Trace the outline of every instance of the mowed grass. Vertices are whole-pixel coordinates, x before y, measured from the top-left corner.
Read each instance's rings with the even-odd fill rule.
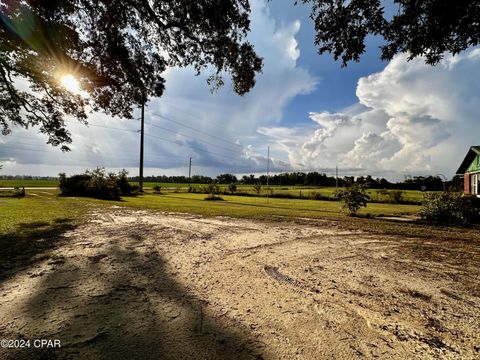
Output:
[[[291,186],[274,185],[270,187],[270,195],[276,195],[303,198],[310,198],[316,194],[329,198],[333,198],[334,194],[337,189],[335,187]],[[392,190],[370,189],[367,192],[373,202],[384,202],[389,203],[393,202],[392,193],[401,191],[401,198],[399,202],[421,203],[426,192],[414,190]],[[59,184],[57,180],[0,180],[0,187],[58,187]],[[150,189],[157,185],[161,186],[163,192],[174,192],[179,193],[188,191],[189,184],[185,183],[168,183],[144,182],[144,188]],[[237,191],[253,195],[257,195],[253,185],[237,185]],[[206,188],[209,184],[192,184],[193,187],[200,190]],[[262,185],[260,196],[267,196],[267,187]],[[228,185],[219,185],[221,192],[228,192]],[[133,185],[137,185],[137,182],[129,182]]]
[[[56,191],[40,191],[32,193],[27,189],[27,196],[20,198],[0,198],[0,279],[15,274],[9,270],[32,265],[40,259],[48,258],[55,247],[59,244],[68,240],[61,235],[83,223],[88,211],[102,205],[98,200],[66,198],[58,197]]]
[[[223,216],[257,218],[265,218],[277,216],[297,218],[308,217],[314,218],[323,217],[344,217],[340,203],[335,201],[329,201],[273,198],[268,199],[261,197],[251,197],[222,195],[223,201],[205,201],[206,194],[178,193],[152,194],[147,193],[136,197],[125,197],[123,202],[117,202],[117,205],[153,209],[170,212],[180,212],[211,216]],[[369,214],[373,216],[386,215],[392,216],[406,214],[417,214],[420,208],[416,205],[400,205],[372,203],[360,211],[360,214]]]
[[[59,182],[57,181],[59,180],[22,180],[16,179],[18,180],[0,180],[0,187],[58,187]]]
[[[205,201],[206,194],[178,193],[153,194],[148,192],[136,197],[125,197],[120,201],[105,201],[88,198],[74,197],[74,198],[58,196],[58,190],[42,190],[26,190],[27,196],[23,198],[0,198],[0,233],[14,231],[23,223],[42,222],[46,224],[51,224],[66,219],[73,222],[85,215],[89,210],[116,205],[139,208],[145,208],[169,212],[179,212],[196,214],[208,216],[222,216],[256,218],[266,218],[274,216],[298,218],[345,217],[339,202],[333,201],[310,200],[273,198],[267,199],[263,197],[251,197],[222,195],[223,201]],[[418,213],[420,207],[416,205],[405,205],[372,203],[360,211],[360,214],[370,214],[374,216],[384,215],[391,216]]]
[[[258,197],[222,196],[225,201],[205,201],[206,194],[176,193],[154,194],[150,192],[136,197],[126,197],[119,201],[107,201],[76,197],[72,198],[58,196],[58,190],[26,190],[27,196],[23,198],[0,198],[0,246],[6,250],[0,257],[9,259],[9,256],[28,256],[27,252],[31,254],[32,246],[38,250],[39,246],[32,243],[36,239],[47,239],[45,246],[50,241],[58,240],[58,235],[84,222],[89,212],[107,210],[114,206],[156,210],[164,212],[187,213],[209,216],[223,216],[270,220],[306,221],[310,218],[330,219],[342,227],[365,230],[375,233],[430,238],[439,240],[464,239],[480,241],[479,229],[439,228],[413,223],[397,223],[378,219],[356,218],[347,217],[341,210],[341,203],[334,201],[287,199],[269,199]],[[418,213],[421,207],[417,205],[407,205],[371,203],[361,210],[360,214],[371,214],[374,218],[382,215],[387,216],[410,215]]]
[[[27,228],[24,224],[36,224],[40,227],[46,227],[63,222],[78,223],[88,210],[92,209],[97,206],[101,206],[104,202],[97,200],[86,198],[69,198],[59,197],[57,190],[27,190],[24,198],[12,198],[0,197],[0,234],[4,235],[10,233],[17,235]]]

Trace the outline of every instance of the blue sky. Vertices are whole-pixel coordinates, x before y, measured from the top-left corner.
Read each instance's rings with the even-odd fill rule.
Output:
[[[405,54],[400,54],[388,63],[380,61],[379,39],[370,38],[360,63],[351,63],[345,69],[328,54],[319,56],[314,45],[314,30],[307,5],[292,7],[291,2],[279,1],[251,0],[252,7],[250,40],[264,61],[263,73],[258,76],[256,88],[242,98],[233,92],[227,74],[225,86],[212,95],[205,81],[209,71],[196,78],[193,69],[168,69],[165,74],[167,90],[161,99],[151,99],[146,112],[145,174],[187,174],[188,158],[193,157],[193,174],[216,175],[220,173],[260,173],[265,172],[269,145],[272,171],[302,171],[315,170],[332,174],[336,165],[342,175],[374,175],[396,180],[408,175],[443,174],[451,178],[470,145],[478,144],[476,132],[478,105],[480,101],[480,49],[470,49],[454,57],[448,56],[436,67],[427,66],[422,59],[407,61]],[[46,139],[34,130],[14,129],[13,135],[0,138],[0,159],[6,160],[0,174],[56,175],[60,172],[74,173],[98,166],[114,169],[127,168],[132,176],[138,174],[138,121],[111,119],[102,114],[92,114],[89,128],[69,121],[74,142],[71,153],[65,154],[46,145]]]

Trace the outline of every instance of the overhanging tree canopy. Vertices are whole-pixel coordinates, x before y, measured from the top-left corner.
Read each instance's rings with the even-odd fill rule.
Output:
[[[0,0],[0,124],[3,134],[8,134],[13,124],[26,127],[37,125],[49,137],[48,143],[61,146],[66,151],[71,140],[65,125],[65,117],[69,116],[86,122],[88,109],[128,118],[132,116],[133,107],[141,104],[149,97],[162,95],[165,86],[162,74],[168,66],[194,66],[198,73],[210,64],[214,70],[208,81],[213,88],[223,83],[220,75],[225,72],[231,74],[234,90],[242,96],[254,86],[256,73],[261,70],[262,62],[245,36],[249,30],[249,0],[164,0],[160,1],[138,0],[32,0],[26,1]],[[90,96],[84,98],[61,87],[59,79],[64,74],[73,74],[79,79],[81,86]]]
[[[479,44],[480,40],[480,1],[476,0],[398,0],[388,1],[396,10],[393,16],[387,17],[384,11],[384,5],[387,1],[375,0],[300,0],[304,3],[312,3],[311,17],[314,21],[316,33],[315,43],[319,48],[319,54],[326,52],[332,53],[335,59],[341,59],[344,66],[350,61],[358,61],[365,50],[365,40],[368,35],[376,35],[385,38],[385,43],[381,48],[383,60],[391,60],[395,54],[402,52],[408,52],[410,59],[419,56],[425,56],[427,63],[433,65],[439,62],[445,52],[456,54],[469,47]]]

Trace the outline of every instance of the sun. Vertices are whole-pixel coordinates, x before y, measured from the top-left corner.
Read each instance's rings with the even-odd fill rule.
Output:
[[[71,92],[75,94],[80,94],[81,90],[79,82],[72,74],[65,74],[60,78],[60,82],[64,88]]]

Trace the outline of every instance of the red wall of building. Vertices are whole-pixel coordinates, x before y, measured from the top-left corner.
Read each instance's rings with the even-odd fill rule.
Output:
[[[470,188],[470,175],[469,173],[465,173],[464,176],[464,192],[468,194],[469,194],[471,189]]]

